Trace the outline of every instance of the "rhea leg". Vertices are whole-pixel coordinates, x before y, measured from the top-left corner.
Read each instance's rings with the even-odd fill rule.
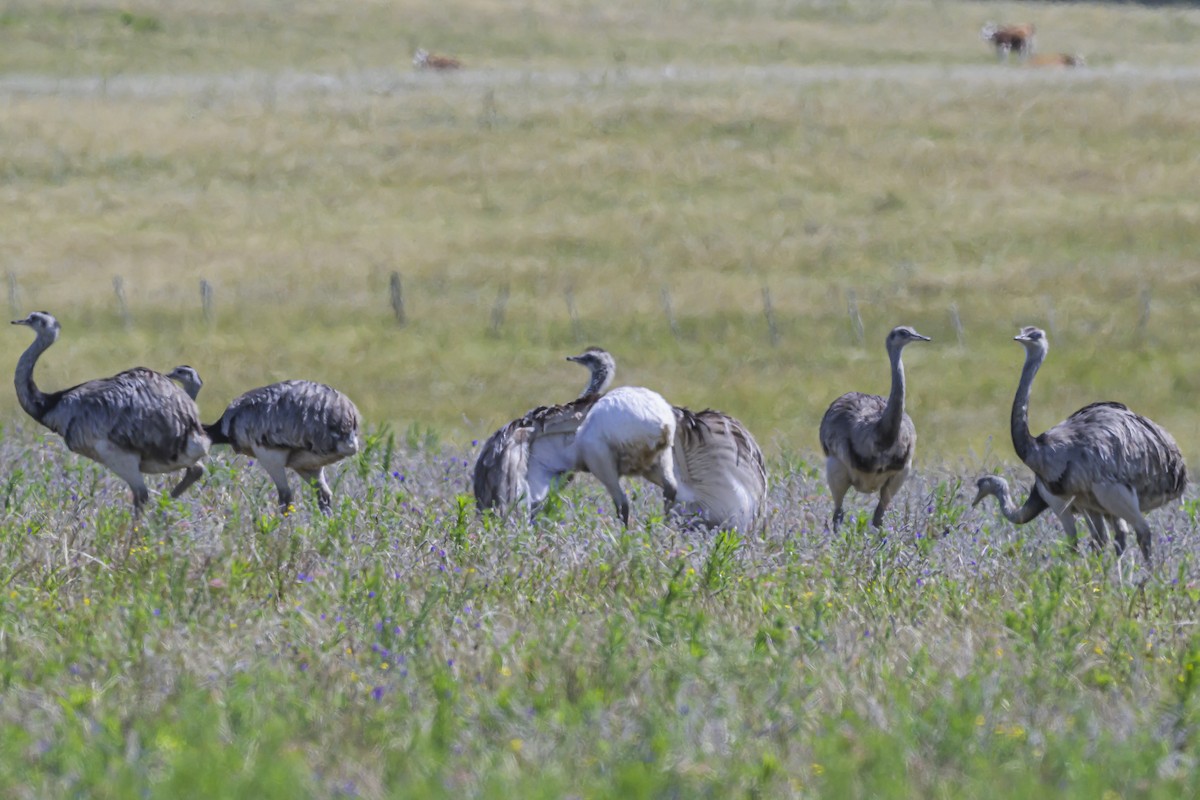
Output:
[[[835,532],[840,525],[844,516],[843,507],[844,498],[851,485],[851,480],[849,472],[839,459],[830,455],[826,460],[826,473],[827,483],[830,489],[834,505],[834,510],[832,518],[832,527]]]
[[[1148,567],[1152,564],[1151,557],[1151,532],[1148,524],[1141,512],[1136,492],[1129,486],[1114,483],[1094,484],[1092,490],[1095,497],[1106,512],[1132,526],[1137,536],[1138,543]]]
[[[536,464],[531,464],[527,475],[517,482],[522,488],[519,492],[519,496],[531,524],[535,522],[554,484],[555,476]]]
[[[262,447],[254,447],[254,453],[259,465],[269,474],[277,489],[280,508],[282,512],[286,513],[292,504],[293,496],[288,480],[286,468],[289,453],[280,450]]]
[[[1090,531],[1093,549],[1102,551],[1107,542],[1107,534],[1105,523],[1104,515],[1097,511],[1093,511],[1089,510],[1084,512],[1084,519]]]
[[[1125,550],[1129,525],[1125,520],[1115,517],[1109,516],[1109,522],[1113,525],[1114,531],[1114,543],[1118,555],[1122,555]]]
[[[584,451],[583,458],[585,466],[606,488],[614,501],[618,515],[624,525],[628,528],[630,508],[628,499],[620,484],[620,476],[614,459],[607,452]]]
[[[906,467],[887,480],[880,489],[880,498],[874,513],[872,523],[874,527],[878,529],[882,528],[883,518],[885,512],[892,499],[909,474],[909,469]]]
[[[171,492],[171,497],[177,499],[194,483],[203,476],[203,468],[200,464],[196,464],[187,468],[183,477],[179,483]]]
[[[675,473],[672,448],[666,448],[645,474],[646,479],[662,488],[664,495],[664,515],[669,514],[676,502],[678,491],[678,486]]]
[[[99,461],[121,478],[129,485],[132,493],[134,516],[140,515],[143,505],[149,500],[149,492],[140,469],[141,460],[137,454],[126,451],[112,444],[106,440],[102,440],[94,446]]]
[[[1076,520],[1071,507],[1075,497],[1064,498],[1051,493],[1039,477],[1035,483],[1036,487],[1049,507],[1058,518],[1072,550],[1078,551],[1078,536]]]
[[[313,486],[316,492],[319,510],[326,515],[331,515],[331,506],[332,492],[325,479],[322,467],[315,470],[298,471],[299,475]]]

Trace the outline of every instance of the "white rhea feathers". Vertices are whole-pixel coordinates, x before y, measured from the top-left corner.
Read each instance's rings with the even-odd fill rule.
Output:
[[[740,421],[724,413],[710,409],[695,412],[677,406],[674,410],[677,422],[674,449],[677,489],[676,499],[681,513],[691,516],[705,527],[749,531],[756,523],[766,491],[767,476],[762,452],[754,438]]]
[[[530,519],[537,514],[556,482],[576,470],[575,434],[591,402],[576,401],[563,405],[536,408],[498,430],[484,444],[474,466],[473,481],[478,511],[493,510],[503,515],[520,505]]]
[[[669,405],[656,393],[646,389],[622,388],[603,395],[615,375],[615,362],[608,352],[592,347],[583,354],[567,358],[591,369],[591,381],[578,399],[564,405],[540,407],[500,429],[484,445],[475,464],[474,483],[478,509],[506,511],[518,504],[535,516],[553,484],[577,470],[600,471],[621,516],[628,507],[618,483],[621,475],[641,475],[661,487],[670,506],[673,488],[678,511],[706,526],[749,530],[756,522],[766,489],[766,476],[761,449],[738,419],[709,409],[698,413]],[[664,436],[671,447],[659,449]]]
[[[618,515],[627,527],[629,519],[629,501],[618,480],[624,476],[644,477],[664,489],[666,511],[674,504],[676,493],[673,444],[676,430],[676,421],[673,407],[658,393],[642,387],[619,387],[600,397],[590,409],[577,432],[575,443],[577,453],[576,468],[591,472],[606,488],[614,501]]]
[[[69,450],[105,465],[130,485],[136,515],[150,496],[142,475],[185,470],[185,476],[171,493],[178,498],[202,473],[199,463],[212,445],[201,425],[195,401],[164,375],[140,366],[111,377],[93,380],[59,392],[43,393],[32,378],[37,358],[58,339],[60,323],[48,312],[34,312],[12,323],[31,327],[37,336],[18,361],[14,382],[20,405],[31,417],[62,436]]]
[[[327,385],[305,380],[289,380],[250,390],[232,401],[216,423],[204,426],[215,444],[229,444],[237,453],[254,457],[271,478],[277,488],[280,507],[286,512],[294,497],[285,471],[290,468],[314,487],[320,511],[327,514],[331,511],[332,493],[324,474],[324,468],[358,452],[361,415],[347,396]],[[198,392],[203,383],[192,367],[179,366],[169,376],[178,380],[191,392]]]

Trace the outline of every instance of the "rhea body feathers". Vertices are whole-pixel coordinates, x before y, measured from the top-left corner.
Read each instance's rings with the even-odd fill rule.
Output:
[[[1188,480],[1185,461],[1175,441],[1165,429],[1117,402],[1092,403],[1071,415],[1068,419],[1034,438],[1028,428],[1028,409],[1032,383],[1049,349],[1046,333],[1034,327],[1026,327],[1014,338],[1026,348],[1026,359],[1014,399],[1010,423],[1013,443],[1017,455],[1036,475],[1035,487],[1047,503],[1059,515],[1072,543],[1075,539],[1074,521],[1068,510],[1071,506],[1109,520],[1123,533],[1119,521],[1135,529],[1140,549],[1148,564],[1151,558],[1151,532],[1143,514],[1181,497]]]
[[[676,500],[683,514],[692,516],[707,527],[749,531],[757,521],[766,491],[767,475],[762,451],[748,429],[736,417],[711,409],[695,412],[675,406],[676,426],[674,449],[677,490]]]
[[[537,408],[497,430],[482,446],[473,471],[473,485],[478,511],[499,510],[504,514],[515,505],[522,504],[529,516],[535,515],[558,479],[577,469],[577,460],[574,447],[575,433],[593,401],[578,400],[567,404]]]
[[[672,406],[658,393],[643,387],[619,387],[600,397],[589,410],[576,435],[577,466],[592,473],[607,488],[623,523],[628,525],[630,511],[628,498],[620,484],[620,476],[643,477],[663,488],[666,510],[674,503],[676,494],[673,445],[677,422]]]
[[[749,529],[757,517],[767,486],[761,450],[743,424],[731,416],[710,409],[700,412],[669,406],[673,420],[668,422],[658,394],[641,388],[629,394],[622,388],[590,424],[591,456],[607,473],[640,474],[665,489],[673,482],[681,512],[706,526]],[[577,445],[581,428],[613,380],[616,360],[601,348],[591,348],[580,355],[567,358],[590,369],[591,381],[577,399],[567,404],[537,408],[500,429],[484,443],[474,469],[474,486],[478,509],[506,509],[522,501],[532,517],[556,481],[575,471],[591,471]],[[672,473],[661,475],[663,465],[654,466],[665,427],[673,424],[675,430],[671,443]],[[620,514],[620,495],[613,495]],[[616,482],[610,474],[605,488]]]
[[[294,499],[285,470],[290,469],[314,486],[321,512],[330,513],[332,494],[324,475],[323,468],[358,453],[361,417],[354,403],[344,394],[328,385],[306,380],[288,380],[250,390],[233,400],[214,424],[204,426],[214,444],[229,445],[235,452],[255,458],[275,483],[281,508],[286,511]],[[203,384],[193,368],[180,365],[169,374],[180,381],[193,398]]]
[[[674,501],[674,472],[671,447],[675,430],[675,416],[671,406],[658,393],[639,387],[623,387],[607,392],[615,375],[615,359],[601,348],[590,348],[581,354],[567,358],[590,369],[590,383],[573,403],[538,408],[500,429],[485,443],[477,460],[473,476],[478,509],[510,506],[523,498],[531,517],[535,516],[555,482],[575,471],[590,472],[605,485],[624,524],[628,524],[629,501],[619,483],[622,476],[643,476],[663,487],[668,505]]]
[[[344,394],[327,385],[307,380],[288,380],[248,391],[231,402],[217,422],[205,426],[216,444],[229,444],[239,454],[252,455],[260,448],[283,450],[288,452],[287,466],[298,471],[319,468],[357,453],[359,448],[358,436],[361,419],[356,407]]]
[[[901,354],[903,348],[911,342],[931,340],[905,325],[893,329],[885,340],[891,368],[891,390],[888,398],[856,392],[847,393],[833,401],[823,417],[819,431],[821,446],[826,459],[826,476],[834,501],[833,527],[836,531],[842,520],[844,496],[851,486],[861,493],[880,493],[880,498],[873,517],[873,525],[881,528],[883,515],[892,498],[909,474],[917,438],[915,426],[905,410],[905,377]]]
[[[95,379],[58,392],[44,393],[37,386],[32,376],[38,357],[58,339],[61,324],[47,312],[36,312],[12,323],[31,327],[37,336],[18,361],[14,382],[20,406],[38,422],[61,436],[69,450],[106,465],[131,486],[135,512],[148,500],[148,490],[141,475],[186,470],[184,479],[171,494],[177,497],[199,476],[197,464],[207,453],[211,443],[201,424],[195,402],[165,375],[143,367],[136,367],[107,378]]]
[[[473,484],[477,510],[500,510],[505,513],[518,503],[522,503],[530,517],[535,516],[557,480],[577,469],[577,455],[574,445],[576,432],[590,408],[609,387],[615,377],[616,367],[614,358],[601,348],[590,347],[581,354],[565,358],[587,368],[590,374],[589,382],[576,400],[565,404],[537,407],[499,429],[483,444],[473,470]]]

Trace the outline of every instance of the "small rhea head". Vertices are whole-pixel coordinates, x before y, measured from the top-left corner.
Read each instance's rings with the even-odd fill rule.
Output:
[[[977,494],[971,505],[973,507],[977,506],[985,497],[990,496],[1001,497],[1007,488],[1005,481],[1001,477],[993,475],[986,475],[979,478],[976,483],[977,490]]]
[[[195,369],[188,365],[180,365],[171,370],[166,377],[171,379],[180,381],[182,383],[194,383],[198,385],[203,385],[203,382]]]
[[[187,393],[194,401],[203,385],[203,382],[198,373],[193,367],[186,365],[180,365],[171,370],[166,376],[167,378],[178,381]]]
[[[28,326],[32,328],[40,335],[44,332],[49,331],[56,338],[60,328],[58,321],[50,313],[43,311],[37,311],[29,314],[26,318],[18,320],[12,320],[11,324]]]
[[[982,28],[980,34],[982,40],[991,40],[999,28],[994,22],[987,22]]]
[[[898,326],[891,331],[888,335],[886,341],[887,348],[890,350],[902,347],[910,342],[919,341],[931,341],[931,338],[920,334],[909,326]]]
[[[613,358],[608,352],[601,348],[597,347],[590,347],[580,354],[566,357],[566,360],[582,364],[586,366],[590,366],[594,364],[613,363]]]
[[[1038,328],[1031,326],[1024,326],[1018,335],[1014,337],[1014,340],[1020,343],[1029,351],[1040,351],[1044,353],[1048,351],[1048,340],[1044,331]]]
[[[610,386],[615,376],[615,360],[610,353],[600,347],[590,347],[578,355],[566,357],[566,360],[581,364],[591,371],[591,380],[588,386],[580,396],[581,398],[601,394]]]
[[[427,65],[429,56],[428,52],[423,49],[417,49],[413,59],[413,65],[417,67],[423,67]]]

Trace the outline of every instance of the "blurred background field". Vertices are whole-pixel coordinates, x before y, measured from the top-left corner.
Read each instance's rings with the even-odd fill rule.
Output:
[[[1192,133],[1200,127],[1200,11],[1130,5],[921,2],[530,2],[282,3],[8,3],[0,13],[0,228],[11,314],[46,308],[63,321],[63,337],[38,368],[41,386],[56,389],[131,366],[193,364],[208,382],[200,406],[211,419],[236,392],[295,375],[326,381],[350,393],[372,424],[431,427],[449,441],[477,439],[531,406],[573,397],[585,376],[562,357],[596,343],[618,356],[618,382],[651,385],[680,405],[720,407],[744,419],[771,454],[816,450],[816,424],[832,397],[851,389],[887,393],[883,335],[907,322],[936,340],[906,353],[922,462],[1011,458],[1006,420],[1023,353],[1009,339],[1025,323],[1050,331],[1052,352],[1034,393],[1032,427],[1045,428],[1091,400],[1118,399],[1166,425],[1194,462],[1200,454],[1200,359],[1191,343],[1200,300],[1195,234],[1200,218],[1200,162]],[[998,63],[977,32],[986,20],[1037,22],[1040,51],[1084,52],[1089,69],[1054,72]],[[416,47],[459,56],[467,68],[453,76],[412,72]],[[11,370],[26,343],[25,331],[9,330],[0,370]],[[407,323],[397,324],[388,292],[391,273],[399,274]],[[202,312],[200,281],[212,286],[211,319]],[[0,398],[0,414],[20,414],[11,391]]]

